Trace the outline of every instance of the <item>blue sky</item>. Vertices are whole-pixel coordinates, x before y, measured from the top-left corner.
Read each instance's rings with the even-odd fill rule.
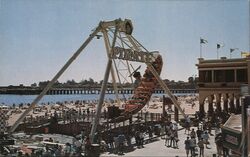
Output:
[[[111,20],[119,18],[123,19],[127,18],[132,20],[134,27],[133,36],[145,47],[150,51],[157,50],[161,52],[164,62],[162,77],[172,80],[182,80],[187,81],[188,77],[197,74],[197,70],[195,65],[198,61],[200,50],[199,40],[201,36],[209,42],[203,46],[203,57],[207,59],[214,59],[217,57],[216,52],[216,43],[225,43],[224,47],[220,49],[220,56],[224,56],[229,57],[229,48],[239,48],[239,50],[234,52],[232,58],[240,58],[240,51],[249,51],[249,0],[230,0],[226,1],[220,0],[193,0],[187,1],[181,0],[177,1],[149,0],[129,0],[125,1],[117,0],[92,0],[86,1],[74,0],[70,1],[62,0],[10,0],[0,0],[0,86],[21,84],[28,85],[35,82],[46,80],[50,80],[85,40],[101,20]],[[82,79],[87,79],[91,77],[98,81],[103,79],[106,63],[106,54],[103,40],[94,40],[62,76],[58,81],[64,81],[70,79],[74,79],[79,82]]]

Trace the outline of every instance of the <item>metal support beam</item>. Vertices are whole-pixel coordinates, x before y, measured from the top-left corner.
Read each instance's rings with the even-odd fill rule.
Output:
[[[108,54],[108,63],[107,65],[105,74],[104,79],[102,85],[101,92],[97,108],[96,109],[96,113],[94,121],[91,129],[90,138],[92,143],[94,142],[94,138],[96,131],[98,123],[99,125],[100,114],[101,116],[101,111],[105,95],[106,87],[108,81],[110,70],[111,72],[112,62],[112,61]],[[117,31],[117,25],[116,27],[113,40],[112,43],[112,45],[110,51],[112,51],[115,45],[117,33],[118,29]]]
[[[98,103],[96,110],[96,113],[94,121],[92,125],[90,136],[91,142],[92,143],[94,142],[94,138],[97,127],[98,126],[101,113],[102,106],[104,101],[105,93],[108,80],[110,71],[111,69],[112,64],[112,60],[110,59],[109,58],[107,65],[105,74],[104,79],[102,83],[101,91]]]
[[[178,109],[184,117],[185,119],[186,117],[185,113],[184,113],[175,97],[171,92],[167,86],[162,80],[155,69],[154,68],[151,64],[152,63],[146,63],[149,69],[155,77],[162,88],[164,89],[165,93],[167,93],[174,104]]]
[[[131,75],[131,71],[130,66],[128,61],[126,59],[126,62],[128,69],[129,74]],[[119,33],[119,37],[122,41],[122,37],[120,31]],[[124,41],[121,42],[122,48],[124,48]],[[133,79],[133,77],[130,77],[132,84],[134,82]],[[127,36],[127,35],[126,34],[126,36]],[[116,67],[116,69],[117,69],[117,68]],[[120,80],[120,82],[121,82],[121,81]]]
[[[119,106],[120,106],[120,101],[118,93],[118,88],[116,82],[115,73],[114,68],[112,63],[111,68],[111,70],[112,82],[114,89],[117,101]],[[108,58],[111,53],[110,42],[108,37],[107,32],[106,30],[102,30],[102,31],[104,38],[105,45],[107,54]]]
[[[132,38],[131,40],[131,35],[126,35],[126,36],[136,51],[140,51],[140,50],[136,44],[133,40]]]
[[[26,110],[25,111],[9,130],[10,133],[13,132],[24,119],[29,112],[34,108],[35,108],[36,105],[47,92],[58,79],[63,73],[70,65],[79,55],[81,52],[89,43],[96,35],[99,32],[100,28],[100,24],[95,30],[87,39],[81,46],[73,55],[60,70],[48,84],[43,90],[35,99],[31,104],[29,108]]]

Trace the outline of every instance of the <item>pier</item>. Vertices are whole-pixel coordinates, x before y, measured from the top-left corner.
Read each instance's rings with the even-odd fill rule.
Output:
[[[47,93],[47,95],[62,95],[81,94],[100,94],[101,89],[99,88],[91,88],[93,87],[88,88],[84,87],[85,88],[75,88],[69,87],[71,88],[51,88]],[[0,94],[7,94],[26,95],[37,95],[41,93],[42,89],[43,88],[33,87],[17,87],[13,88],[9,87],[0,87]],[[170,89],[171,92],[175,94],[184,94],[182,93],[193,94],[198,93],[198,90],[196,89]],[[132,88],[124,88],[122,89],[118,89],[118,94],[132,94],[134,93],[134,89]],[[115,92],[113,88],[109,88],[106,90],[106,94],[115,94]],[[156,94],[164,94],[164,90],[162,89],[157,89],[153,92]]]

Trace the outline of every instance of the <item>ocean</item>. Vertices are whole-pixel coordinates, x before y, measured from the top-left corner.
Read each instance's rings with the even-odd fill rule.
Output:
[[[72,94],[70,95],[45,95],[39,102],[39,104],[46,103],[52,103],[68,101],[68,102],[71,101],[83,100],[88,102],[89,101],[94,101],[99,99],[99,94]],[[3,105],[12,106],[13,104],[17,105],[23,103],[23,104],[32,103],[32,101],[38,96],[36,95],[13,95],[4,94],[0,95],[0,105]],[[105,94],[105,100],[107,101],[116,99],[115,98],[115,94]],[[179,93],[177,94],[173,94],[177,96],[186,95],[194,95],[194,93]],[[166,94],[153,94],[153,96],[157,96],[162,97]],[[126,94],[125,97],[128,98],[132,96],[132,94]],[[123,94],[119,94],[119,99],[123,98]]]

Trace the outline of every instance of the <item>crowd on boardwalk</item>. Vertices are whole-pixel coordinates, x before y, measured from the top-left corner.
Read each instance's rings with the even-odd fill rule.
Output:
[[[192,130],[190,130],[190,126],[191,120],[190,122],[189,117],[186,119],[184,127],[185,127],[185,134],[187,134],[187,137],[184,143],[185,145],[186,153],[187,157],[191,154],[191,157],[196,156],[204,157],[205,151],[207,149],[211,149],[210,144],[210,139],[212,135],[215,139],[214,140],[216,147],[217,153],[215,153],[216,155],[220,157],[221,156],[225,157],[229,156],[229,150],[225,147],[223,147],[223,142],[221,130],[221,125],[228,119],[229,115],[227,114],[219,113],[222,115],[218,115],[217,111],[213,112],[215,113],[204,115],[206,117],[200,117],[199,113],[197,113],[195,118],[197,122],[197,127],[192,127]],[[214,130],[215,134],[212,134],[212,129]]]
[[[107,136],[97,134],[95,137],[94,142],[99,144],[99,149],[98,150],[94,148],[89,137],[85,135],[84,130],[80,136],[74,137],[72,143],[67,143],[63,146],[56,144],[52,147],[50,146],[41,151],[33,151],[30,155],[26,154],[25,156],[36,156],[40,157],[57,156],[79,156],[83,155],[88,156],[93,156],[97,155],[101,152],[108,152],[111,154],[123,155],[128,152],[132,151],[136,149],[144,149],[144,145],[148,143],[154,142],[156,140],[164,140],[165,142],[166,149],[180,149],[179,146],[185,144],[186,153],[187,157],[198,156],[204,157],[204,154],[206,154],[206,150],[211,148],[210,143],[210,139],[213,137],[217,137],[220,135],[219,131],[214,135],[209,133],[207,128],[204,128],[204,125],[200,125],[199,127],[191,127],[191,130],[186,130],[186,134],[187,138],[184,142],[178,138],[178,133],[185,128],[183,128],[175,122],[170,122],[160,125],[153,125],[156,127],[148,126],[142,124],[129,128],[131,131],[120,129],[114,132],[110,131],[105,135]],[[217,143],[218,149],[217,155],[221,157],[224,152],[224,156],[227,156],[228,151],[224,148],[220,148],[221,144]],[[54,142],[53,139],[48,139],[47,142]],[[178,143],[181,141],[182,143]]]

